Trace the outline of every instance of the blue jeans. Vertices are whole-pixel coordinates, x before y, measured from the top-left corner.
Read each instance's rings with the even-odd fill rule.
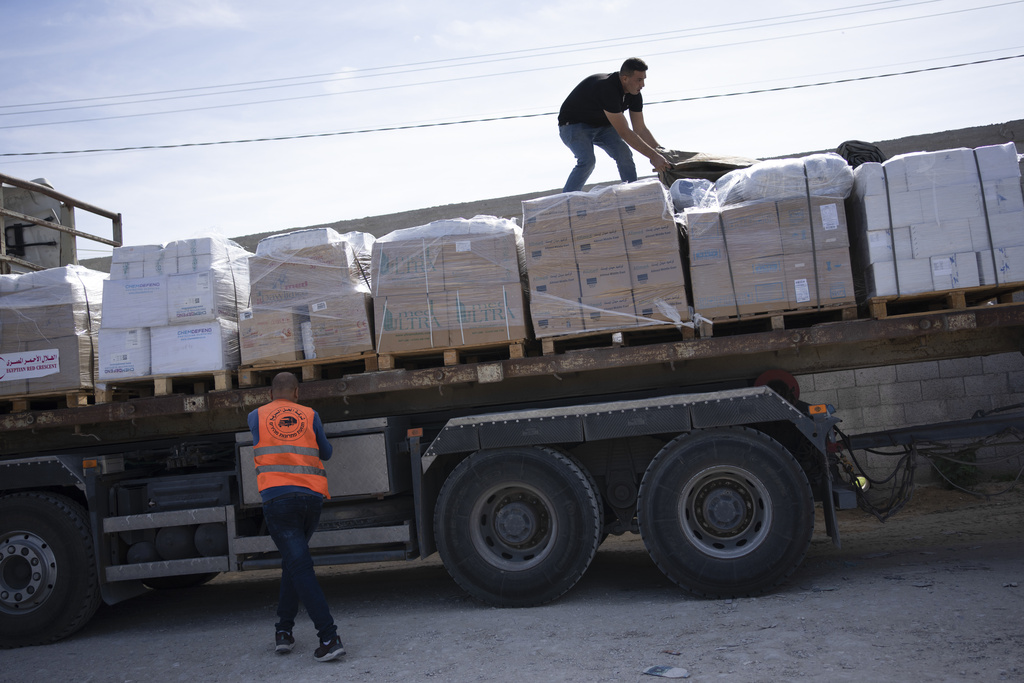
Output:
[[[264,517],[270,534],[282,557],[282,573],[277,615],[279,619],[276,628],[280,631],[292,631],[300,599],[315,627],[322,642],[331,639],[337,632],[326,598],[318,583],[308,543],[319,522],[322,500],[319,496],[311,494],[298,496],[271,499],[263,504]]]
[[[594,146],[600,147],[616,162],[621,182],[633,182],[638,179],[631,149],[611,125],[597,126],[579,123],[559,125],[559,134],[562,141],[573,153],[577,161],[566,182],[563,192],[580,191],[595,168],[596,162]]]

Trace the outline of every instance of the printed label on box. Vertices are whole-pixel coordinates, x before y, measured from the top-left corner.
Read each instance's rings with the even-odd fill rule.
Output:
[[[810,293],[807,279],[805,277],[800,279],[794,280],[794,284],[796,296],[796,301],[799,303],[810,302]]]
[[[820,208],[822,223],[824,230],[834,230],[838,229],[840,225],[837,207],[837,204],[823,204]]]
[[[0,354],[0,382],[20,380],[42,377],[55,374],[60,372],[59,349],[48,349],[32,351]]]

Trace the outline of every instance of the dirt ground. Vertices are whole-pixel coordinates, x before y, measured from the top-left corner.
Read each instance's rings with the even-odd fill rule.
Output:
[[[272,643],[277,583],[275,571],[222,576],[200,588],[155,592],[100,611],[82,631],[55,645],[0,651],[0,681],[46,681],[383,681],[656,681],[641,671],[655,664],[687,669],[691,681],[983,681],[1024,680],[1024,486],[988,500],[931,487],[918,488],[910,505],[883,525],[859,510],[840,512],[843,548],[833,548],[820,523],[807,560],[783,587],[756,599],[706,600],[689,597],[663,577],[646,553],[638,536],[609,537],[580,583],[556,603],[532,609],[494,609],[467,599],[435,558],[408,563],[322,569],[319,573],[349,654],[339,661],[320,664],[312,659],[315,635],[308,619],[300,613],[293,653],[276,656]]]

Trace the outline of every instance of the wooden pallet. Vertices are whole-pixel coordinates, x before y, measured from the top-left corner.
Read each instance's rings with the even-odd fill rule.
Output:
[[[856,306],[850,304],[827,307],[819,307],[807,309],[781,310],[742,316],[726,316],[713,318],[710,323],[702,321],[699,327],[701,337],[717,337],[759,332],[801,328],[823,323],[853,320],[857,318],[858,310]]]
[[[639,346],[656,343],[693,339],[695,335],[694,329],[690,327],[667,324],[614,330],[592,331],[540,338],[542,355],[551,355],[570,351],[597,348],[613,348],[627,346]]]
[[[257,363],[239,367],[238,372],[238,381],[241,388],[267,385],[278,372],[289,371],[299,376],[302,381],[312,381],[361,372],[372,372],[378,370],[378,357],[374,351],[364,351],[358,353],[319,359],[284,361],[273,363]]]
[[[5,412],[15,413],[67,407],[72,408],[89,405],[94,398],[94,389],[83,387],[78,389],[53,392],[47,392],[6,396],[0,396],[0,413]]]
[[[393,370],[401,367],[407,369],[417,369],[427,367],[452,366],[481,360],[519,358],[526,357],[526,340],[515,340],[506,342],[491,344],[481,344],[430,349],[422,349],[378,354],[378,366],[380,370]]]
[[[986,286],[908,295],[881,296],[869,298],[865,303],[865,311],[867,316],[873,319],[882,319],[904,315],[934,312],[948,310],[961,310],[982,305],[1014,303],[1014,293],[1024,292],[1024,284],[1018,283],[999,287]]]
[[[210,372],[155,375],[101,381],[97,383],[95,394],[96,403],[108,403],[132,398],[156,396],[166,396],[178,393],[201,395],[211,390],[220,391],[233,389],[234,374],[230,369]]]

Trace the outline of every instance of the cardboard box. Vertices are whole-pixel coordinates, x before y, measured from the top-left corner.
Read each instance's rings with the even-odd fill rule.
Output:
[[[818,287],[818,300],[821,305],[839,305],[852,304],[856,302],[849,251],[846,247],[819,251],[815,253]]]
[[[754,314],[783,310],[787,306],[785,262],[783,255],[774,255],[761,258],[738,261],[731,261],[731,264],[737,307],[741,315]]]
[[[711,319],[727,317],[736,317],[739,313],[728,261],[706,265],[691,267],[690,275],[693,292],[695,312],[706,318]]]
[[[579,192],[567,193],[569,221],[574,241],[587,241],[590,236],[600,235],[617,230],[621,233],[622,224],[619,212],[618,201],[613,191],[603,188],[590,192]]]
[[[982,181],[998,180],[1008,178],[1020,178],[1020,169],[1017,154],[1017,148],[1013,142],[1009,142],[1002,145],[992,145],[975,148],[974,153]]]
[[[282,307],[305,306],[326,296],[355,292],[357,287],[351,281],[346,265],[323,264],[312,260],[283,261],[261,256],[253,256],[248,261],[250,285],[249,299],[254,307]]]
[[[973,245],[971,226],[968,220],[950,221],[939,224],[932,223],[910,226],[910,233],[913,259],[929,259],[933,256],[944,255],[951,253],[972,251]]]
[[[304,355],[308,358],[326,358],[353,354],[374,350],[372,331],[372,298],[363,292],[326,298],[308,305],[309,314],[310,348]]]
[[[783,251],[782,240],[777,210],[775,202],[770,201],[738,205],[724,208],[721,213],[726,245],[730,261],[735,262],[769,256],[781,255]]]
[[[450,235],[443,238],[441,247],[443,268],[444,288],[449,291],[465,287],[471,287],[486,284],[515,284],[521,281],[519,258],[519,253],[514,230],[491,232],[487,234]]]
[[[533,268],[558,267],[574,261],[575,257],[571,233],[566,222],[565,229],[551,231],[543,230],[535,230],[524,234],[525,262],[528,275]]]
[[[103,285],[102,327],[115,328],[150,327],[165,325],[167,321],[167,276],[126,280],[104,280]]]
[[[577,265],[571,259],[567,262],[557,262],[550,266],[543,267],[536,265],[528,270],[528,280],[531,296],[538,295],[545,295],[556,298],[577,300],[581,294],[580,280]]]
[[[624,227],[623,231],[627,256],[632,257],[637,254],[646,254],[668,250],[679,251],[679,231],[675,223],[662,221],[633,227]]]
[[[982,251],[992,248],[1011,247],[1024,245],[1024,212],[989,215],[988,220],[976,219],[970,222],[971,238],[974,251]]]
[[[59,372],[40,377],[30,377],[26,383],[27,393],[46,393],[76,390],[82,388],[90,388],[94,386],[94,357],[96,341],[95,336],[87,334],[79,334],[53,339],[25,342],[25,352],[56,350],[58,356]]]
[[[554,297],[542,294],[533,294],[530,301],[530,309],[535,335],[538,338],[583,332],[584,328],[581,307],[579,299],[572,300]]]
[[[234,321],[219,320],[205,323],[157,327],[150,329],[151,345],[151,367],[153,375],[200,373],[227,370],[239,365],[239,348],[238,325]]]
[[[979,286],[980,282],[977,254],[973,251],[945,256],[936,256],[931,258],[933,291],[940,291]]]
[[[89,330],[90,318],[88,306],[83,302],[33,306],[22,306],[7,308],[0,308],[0,327],[4,339],[14,342],[24,342],[51,339],[76,335]],[[22,297],[11,297],[16,300]],[[0,304],[6,303],[0,300]]]
[[[448,323],[448,292],[438,292],[403,295],[374,296],[374,316],[378,353],[384,353],[445,348],[451,346]]]
[[[581,295],[585,297],[590,296],[603,296],[611,293],[630,289],[631,282],[628,262],[624,254],[617,257],[586,257],[578,259],[578,267]]]
[[[786,292],[787,308],[796,310],[815,307],[819,305],[817,276],[815,269],[815,261],[813,252],[806,252],[802,254],[786,254],[785,259]]]
[[[624,230],[656,224],[673,224],[673,216],[671,198],[667,189],[658,179],[646,179],[641,181],[616,185],[611,188],[618,205],[620,221]]]
[[[303,352],[301,336],[301,326],[304,321],[304,316],[291,309],[267,309],[258,307],[241,311],[239,315],[239,339],[241,363],[247,365],[258,363],[284,362],[303,359]]]
[[[527,332],[522,288],[517,284],[469,287],[448,292],[448,321],[451,346],[469,346],[479,344],[489,344],[526,339]]]
[[[98,349],[97,356],[98,376],[101,381],[147,376],[151,374],[151,341],[149,328],[140,328],[118,329],[100,329],[98,336]]]
[[[524,239],[528,238],[531,233],[538,232],[563,232],[568,236],[571,232],[568,209],[569,201],[569,194],[557,194],[524,201],[522,202]]]
[[[628,290],[613,292],[597,296],[582,296],[581,301],[581,306],[584,328],[588,331],[597,331],[633,328],[637,326],[635,307],[632,291]]]
[[[444,286],[442,244],[439,238],[433,240],[424,238],[418,239],[387,241],[376,241],[372,248],[372,276],[373,296],[379,296],[402,294],[434,293],[442,291]]]
[[[629,259],[630,281],[632,288],[648,286],[685,286],[685,273],[681,255],[677,250],[666,249],[660,252],[631,253]]]
[[[634,306],[638,319],[636,323],[640,326],[685,322],[691,319],[685,286],[679,284],[675,285],[634,287],[633,292]]]
[[[728,259],[722,225],[721,214],[717,211],[702,210],[685,212],[687,242],[691,267],[726,263]]]

